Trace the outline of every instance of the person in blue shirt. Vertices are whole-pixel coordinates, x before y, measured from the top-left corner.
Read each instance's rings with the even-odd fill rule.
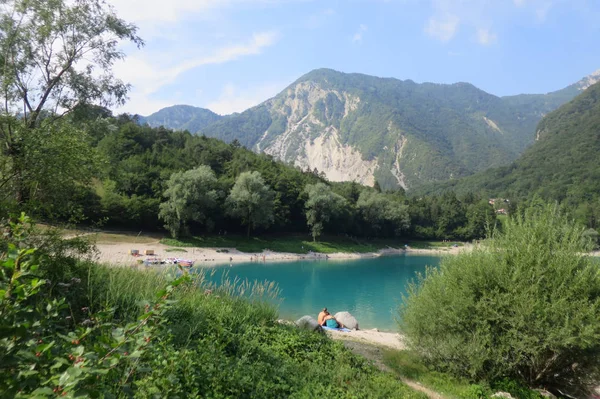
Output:
[[[318,315],[318,322],[321,326],[325,326],[331,328],[344,328],[344,325],[340,322],[335,319],[328,311],[325,307],[322,312]]]

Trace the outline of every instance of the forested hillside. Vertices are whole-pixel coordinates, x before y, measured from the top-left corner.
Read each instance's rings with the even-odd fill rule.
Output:
[[[470,177],[429,187],[422,192],[437,193],[452,190],[458,193],[477,192],[492,196],[503,196],[515,199],[525,199],[537,195],[544,199],[564,202],[578,208],[577,212],[591,223],[591,227],[598,227],[600,219],[600,164],[597,159],[600,152],[600,83],[596,83],[572,101],[546,116],[537,127],[537,142],[516,161],[509,166],[490,170]]]
[[[54,166],[38,168],[38,163],[26,164],[26,179],[11,182],[10,189],[20,183],[25,190],[25,200],[18,203],[16,193],[4,197],[3,211],[23,209],[40,218],[52,221],[74,221],[136,231],[169,229],[174,235],[228,232],[246,233],[250,226],[244,215],[232,211],[236,206],[231,197],[242,176],[253,171],[265,187],[269,213],[254,220],[251,231],[259,233],[284,233],[349,235],[364,237],[464,238],[481,238],[486,223],[496,218],[493,211],[482,197],[466,196],[459,200],[454,195],[428,198],[417,201],[408,200],[402,191],[382,193],[376,189],[355,183],[330,183],[321,175],[276,161],[272,156],[252,152],[235,143],[228,144],[220,140],[178,131],[139,125],[131,116],[112,117],[108,111],[93,107],[80,109],[72,115],[50,128],[57,131],[51,141],[37,140],[30,157],[44,155],[43,161]],[[318,184],[322,185],[318,190],[310,189]]]
[[[347,74],[327,69],[319,69],[306,74],[275,97],[240,114],[226,116],[200,130],[202,134],[228,141],[238,140],[241,144],[258,152],[264,152],[306,169],[316,169],[334,181],[357,181],[371,186],[376,180],[384,188],[413,188],[428,182],[466,176],[490,167],[504,165],[515,159],[534,139],[535,127],[543,116],[574,97],[585,87],[583,81],[556,92],[543,95],[525,95],[501,98],[487,93],[465,82],[450,85],[415,82],[357,74]]]

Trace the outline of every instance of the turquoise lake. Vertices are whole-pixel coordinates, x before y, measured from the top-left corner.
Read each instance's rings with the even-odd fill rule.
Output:
[[[396,320],[400,303],[408,282],[415,278],[417,273],[425,271],[426,266],[439,266],[440,257],[415,255],[402,255],[400,256],[350,260],[334,260],[252,263],[216,266],[211,281],[220,282],[224,273],[231,279],[236,278],[252,281],[273,281],[279,285],[281,299],[279,313],[281,318],[295,320],[304,315],[311,315],[316,318],[319,311],[326,306],[333,315],[339,311],[348,311],[356,317],[362,329],[377,328],[384,331],[397,331]]]

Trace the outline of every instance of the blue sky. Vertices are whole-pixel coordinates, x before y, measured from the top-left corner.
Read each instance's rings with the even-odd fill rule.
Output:
[[[118,110],[146,115],[173,104],[186,104],[208,108],[220,114],[242,111],[273,96],[299,77],[313,69],[325,67],[347,72],[353,72],[425,82],[449,83],[467,81],[493,94],[543,93],[563,88],[600,68],[600,0],[346,0],[109,0],[123,18],[138,25],[147,45],[140,50],[126,46],[127,59],[114,67],[117,75],[134,86],[126,106]]]

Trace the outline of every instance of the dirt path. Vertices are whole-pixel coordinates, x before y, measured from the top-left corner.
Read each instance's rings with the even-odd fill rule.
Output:
[[[395,375],[397,374],[383,362],[383,354],[386,347],[373,344],[361,341],[348,339],[340,339],[339,335],[332,337],[335,339],[341,340],[346,348],[352,352],[367,359],[376,367],[382,371],[391,373]],[[399,377],[400,380],[412,389],[424,393],[431,399],[446,399],[445,397],[413,380]],[[397,349],[397,347],[387,347],[393,349]]]

